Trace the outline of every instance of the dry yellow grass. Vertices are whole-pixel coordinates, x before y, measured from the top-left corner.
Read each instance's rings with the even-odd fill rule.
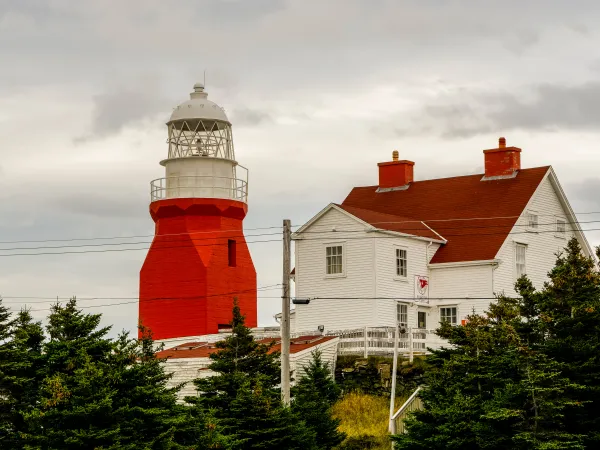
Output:
[[[349,438],[368,435],[376,438],[378,445],[375,449],[390,449],[388,429],[389,399],[357,393],[349,393],[333,406],[333,414],[336,418],[341,419],[340,430],[346,433]]]

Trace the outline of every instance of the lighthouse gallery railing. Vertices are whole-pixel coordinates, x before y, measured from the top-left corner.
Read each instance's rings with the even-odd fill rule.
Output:
[[[180,176],[155,179],[151,183],[151,202],[171,198],[217,198],[237,200],[246,203],[247,201],[247,183],[245,180],[229,177],[205,176]]]

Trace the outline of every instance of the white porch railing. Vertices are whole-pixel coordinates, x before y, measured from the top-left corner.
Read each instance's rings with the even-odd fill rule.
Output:
[[[159,178],[151,182],[151,200],[152,202],[169,198],[216,198],[237,200],[246,203],[247,201],[247,181],[231,177],[203,176],[182,176],[178,177]]]
[[[397,434],[406,433],[406,429],[404,423],[404,421],[410,412],[424,409],[423,408],[423,404],[421,399],[419,396],[419,392],[423,389],[420,385],[392,417],[391,422],[391,434]]]
[[[394,351],[395,327],[365,327],[360,329],[342,330],[334,330],[326,332],[329,335],[339,336],[340,340],[338,347],[338,354],[360,354],[366,357],[370,355],[391,355]],[[443,341],[431,330],[414,328],[412,329],[406,329],[406,332],[399,335],[398,348],[399,353],[406,354],[411,352],[411,345],[413,353],[427,353],[427,348],[438,349],[443,345]]]

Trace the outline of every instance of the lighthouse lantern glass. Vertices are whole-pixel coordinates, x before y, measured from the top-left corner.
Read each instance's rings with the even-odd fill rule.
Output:
[[[192,119],[190,120],[175,121],[168,124],[168,158],[184,158],[194,156],[218,158],[235,160],[234,148],[230,123],[209,119]]]

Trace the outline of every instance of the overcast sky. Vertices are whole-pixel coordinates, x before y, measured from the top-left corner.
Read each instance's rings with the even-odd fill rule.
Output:
[[[149,181],[165,175],[158,162],[167,155],[165,123],[175,105],[187,99],[194,82],[201,81],[205,69],[208,98],[223,106],[233,124],[237,160],[250,169],[248,228],[279,226],[285,217],[299,226],[330,202],[341,202],[353,185],[377,184],[377,162],[389,160],[393,149],[414,162],[416,180],[482,172],[484,149],[496,146],[498,136],[505,136],[509,145],[521,146],[523,167],[553,165],[575,211],[582,213],[600,211],[600,1],[514,0],[202,0],[0,0],[0,241],[152,235],[154,225],[148,213]],[[137,306],[130,298],[138,295],[138,276],[146,251],[24,256],[0,256],[0,294],[17,309],[25,297],[43,297],[26,300],[38,318],[45,316],[49,298],[79,296],[85,306],[125,303],[88,309],[104,313],[105,324],[114,324],[115,330],[136,328]],[[281,247],[279,243],[250,244],[260,286],[281,283]],[[279,289],[259,293],[259,324],[273,324],[273,315],[280,310]],[[82,245],[78,242],[0,244],[4,248]],[[598,220],[583,227],[600,229],[600,214],[585,215],[585,220]],[[600,245],[599,231],[587,232],[591,244]],[[120,297],[124,300],[93,300],[89,297]],[[125,248],[146,248],[142,242]],[[5,249],[0,254],[25,252]],[[112,247],[86,247],[96,251]],[[148,238],[121,241],[145,242]]]

